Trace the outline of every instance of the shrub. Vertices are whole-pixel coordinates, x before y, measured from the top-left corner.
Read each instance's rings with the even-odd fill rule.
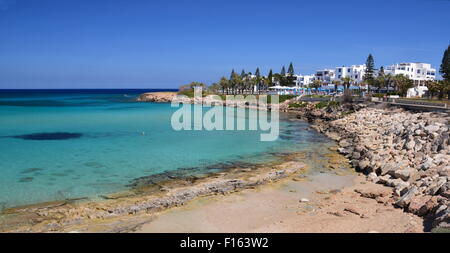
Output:
[[[337,107],[341,104],[339,102],[335,101],[331,101],[328,103],[328,107]]]
[[[282,103],[288,100],[292,99],[296,97],[295,95],[279,95],[279,103]],[[267,96],[267,103],[271,103],[271,96]]]
[[[318,103],[315,105],[316,110],[317,109],[322,109],[328,106],[329,102],[325,101],[322,101]]]
[[[293,103],[289,104],[289,108],[302,108],[306,107],[308,103],[304,102],[296,102],[298,103]]]

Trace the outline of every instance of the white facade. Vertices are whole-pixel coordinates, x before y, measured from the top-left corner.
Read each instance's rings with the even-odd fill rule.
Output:
[[[425,86],[419,86],[412,88],[408,89],[407,93],[407,97],[410,98],[418,97],[422,97],[428,92],[428,88]]]
[[[322,69],[324,70],[320,70],[316,71],[315,78],[315,80],[319,80],[327,84],[333,82],[331,81],[335,80],[335,70],[333,69]]]
[[[432,68],[431,64],[423,63],[400,63],[389,66],[385,67],[385,73],[387,74],[396,75],[400,74],[404,75],[412,80],[414,80],[417,85],[423,85],[425,81],[432,80],[436,80],[436,69]]]
[[[296,77],[295,82],[296,86],[299,87],[306,87],[314,81],[315,76],[313,75],[293,75]]]
[[[366,65],[353,65],[349,67],[342,66],[344,67],[337,67],[335,71],[335,76],[334,80],[342,80],[342,78],[348,77],[352,79],[353,81],[357,83],[361,83],[363,81],[366,70]]]

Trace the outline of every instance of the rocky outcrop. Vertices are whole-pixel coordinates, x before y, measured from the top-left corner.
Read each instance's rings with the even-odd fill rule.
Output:
[[[139,102],[145,102],[164,103],[169,103],[176,97],[177,93],[175,92],[153,92],[151,93],[145,93],[140,95],[137,100]]]
[[[289,161],[283,163],[267,167],[258,168],[251,172],[244,171],[240,168],[236,168],[226,173],[220,173],[205,178],[187,186],[175,186],[172,188],[168,187],[158,193],[148,194],[144,189],[136,189],[137,192],[145,191],[141,194],[133,193],[124,194],[123,197],[115,198],[108,198],[108,200],[101,202],[91,202],[76,204],[65,203],[56,207],[25,207],[14,211],[13,215],[17,216],[22,215],[28,216],[33,215],[38,217],[32,222],[33,226],[26,225],[25,228],[21,225],[17,228],[8,227],[8,232],[39,232],[62,231],[68,229],[72,226],[77,226],[84,223],[88,220],[101,220],[140,213],[151,213],[159,211],[175,206],[182,205],[197,197],[218,194],[225,194],[234,192],[242,189],[251,188],[279,180],[307,170],[306,164],[296,161]]]
[[[320,112],[311,111],[304,114],[309,120],[315,122],[314,128],[338,142],[339,147],[338,151],[350,159],[354,167],[367,175],[368,180],[392,187],[392,195],[394,205],[416,214],[433,220],[433,227],[450,228],[450,163],[449,122],[450,118],[447,114],[431,113],[413,113],[397,109],[387,109],[365,108],[354,113],[335,120],[324,110]]]

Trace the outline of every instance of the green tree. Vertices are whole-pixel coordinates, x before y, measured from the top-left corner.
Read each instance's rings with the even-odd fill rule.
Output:
[[[218,83],[222,90],[222,94],[228,94],[229,92],[230,85],[230,81],[225,77],[222,77],[219,82],[220,83]]]
[[[285,75],[286,77],[286,72],[285,67],[284,65],[281,70],[280,75],[284,77]]]
[[[286,78],[286,86],[293,87],[291,86],[295,86],[295,79],[296,79],[294,75],[295,75],[294,68],[292,62],[291,62],[288,68],[288,72]]]
[[[376,78],[374,78],[372,82],[372,86],[374,86],[377,90],[378,93],[380,93],[381,87],[382,89],[385,85],[385,76],[384,67],[381,67]]]
[[[406,76],[401,74],[397,75],[395,75],[393,79],[395,89],[398,91],[401,96],[405,96],[407,93],[408,89],[414,87],[414,82]]]
[[[232,77],[230,79],[230,89],[232,93],[232,94],[236,94],[242,84],[242,80],[241,75],[237,74],[238,73],[233,73]]]
[[[258,67],[255,72],[255,84],[257,88],[258,92],[258,94],[263,87],[262,86],[262,79],[260,74],[260,70]]]
[[[443,57],[442,62],[440,66],[440,74],[441,72],[442,77],[448,81],[450,80],[450,44],[447,49],[445,51]]]
[[[258,79],[260,76],[260,70],[258,67],[255,72],[255,75]]]
[[[344,88],[345,90],[350,89],[351,83],[352,83],[353,79],[347,76],[348,77],[343,77],[341,80],[344,86]]]
[[[334,91],[337,92],[338,91],[338,87],[341,83],[341,81],[339,80],[333,80],[332,82],[334,85]]]
[[[272,87],[273,85],[273,72],[271,68],[270,70],[267,77],[267,83],[268,87]]]
[[[444,92],[448,93],[447,94],[448,99],[450,100],[450,44],[446,50],[445,50],[440,68],[440,72],[443,78],[444,78],[443,87]]]
[[[232,79],[235,73],[234,69],[232,69],[232,71],[230,75],[230,81]]]
[[[366,61],[366,68],[365,73],[363,79],[370,85],[371,83],[374,79],[375,65],[373,56],[370,53]]]
[[[347,76],[341,79],[344,87],[343,102],[346,103],[351,103],[353,100],[352,93],[350,89],[350,87],[353,81],[352,78],[351,78]]]
[[[274,81],[278,83],[278,85],[282,86],[284,82],[284,80],[283,82],[284,78],[281,74],[277,73],[276,72],[273,76],[273,79],[276,80]]]
[[[295,74],[294,70],[293,63],[291,62],[288,68],[288,75],[294,76],[293,75]]]
[[[315,80],[310,84],[310,88],[314,88],[316,89],[320,88],[323,84],[323,81],[321,80],[315,79],[317,80]]]
[[[428,81],[424,84],[427,86],[429,95],[431,99],[434,95],[437,95],[438,99],[443,99],[445,93],[449,92],[449,85],[448,81],[444,79],[445,80],[440,80]]]
[[[241,71],[241,78],[245,78],[247,75],[247,74],[244,69]]]
[[[213,83],[209,86],[208,87],[208,92],[212,93],[216,93],[222,90],[221,85],[220,87],[219,83],[215,83],[217,82]]]
[[[383,75],[381,76],[385,75],[384,67],[382,66],[381,66],[379,71],[378,74],[379,75]]]

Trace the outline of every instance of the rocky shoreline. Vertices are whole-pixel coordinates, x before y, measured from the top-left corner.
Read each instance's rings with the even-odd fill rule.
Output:
[[[298,161],[299,153],[283,156],[285,160],[250,168],[244,168],[238,167],[230,168],[225,171],[198,177],[193,182],[191,178],[181,179],[172,179],[156,184],[140,184],[135,188],[127,192],[118,193],[105,196],[103,201],[74,202],[66,201],[51,203],[44,203],[30,206],[20,207],[4,210],[0,224],[0,232],[58,232],[87,231],[87,227],[94,227],[98,223],[106,222],[110,228],[116,219],[124,219],[133,215],[144,214],[152,214],[173,207],[183,205],[196,198],[205,196],[226,194],[267,184],[292,176],[304,174],[309,169],[305,163]]]
[[[392,195],[380,197],[373,193],[373,198],[382,203],[392,205],[419,216],[430,222],[432,228],[450,231],[450,150],[449,127],[450,117],[447,113],[411,112],[395,108],[377,108],[373,105],[362,103],[357,104],[329,105],[321,109],[316,108],[317,103],[305,103],[298,108],[292,108],[288,106],[295,101],[287,101],[279,105],[279,110],[297,114],[298,118],[309,121],[314,129],[326,135],[337,142],[340,147],[338,151],[349,159],[356,170],[365,174],[368,180],[392,188]],[[191,99],[190,103],[210,103],[215,100],[209,98],[205,98],[200,101]]]
[[[349,159],[356,170],[365,173],[369,181],[385,185],[392,188],[392,196],[381,198],[374,196],[378,201],[393,205],[406,211],[422,217],[429,222],[433,229],[450,231],[450,174],[449,115],[441,113],[415,113],[394,108],[379,109],[362,104],[349,104],[341,106],[316,109],[312,106],[308,106],[295,111],[299,116],[311,122],[316,130],[326,135],[337,142],[340,147],[338,151]]]
[[[450,117],[447,113],[411,112],[395,108],[376,108],[363,103],[357,104],[329,105],[321,109],[316,108],[317,103],[307,103],[298,108],[292,108],[288,105],[295,101],[287,101],[279,105],[280,111],[296,113],[298,118],[309,121],[314,129],[326,135],[337,142],[340,147],[338,151],[349,159],[356,170],[365,174],[369,180],[392,188],[392,195],[377,200],[387,204],[391,204],[408,212],[413,213],[429,221],[432,228],[450,230],[450,148],[449,127]],[[194,103],[205,103],[205,98],[201,101],[190,101]]]
[[[165,103],[170,103],[172,100],[177,94],[177,92],[151,92],[149,93],[145,93],[140,95],[137,99],[138,102],[146,102]]]

